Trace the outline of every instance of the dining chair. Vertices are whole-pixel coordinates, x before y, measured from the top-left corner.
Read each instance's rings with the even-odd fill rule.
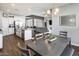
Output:
[[[49,35],[49,32],[44,32],[44,37],[45,39],[49,37],[50,33]]]
[[[71,37],[67,37],[67,31],[60,31],[59,35],[62,37],[63,37],[69,40],[69,46],[71,46]]]
[[[35,35],[35,38],[36,40],[44,38],[43,37],[43,33],[39,33]]]
[[[63,56],[73,56],[75,51],[75,49],[71,47],[66,47],[62,54],[60,55]]]
[[[67,38],[67,31],[60,31],[59,35],[63,37]]]
[[[69,40],[69,44],[65,49],[61,55],[62,56],[73,56],[75,50],[73,50],[75,49],[71,47],[71,38],[68,38],[67,35],[67,31],[60,31],[59,35],[62,37],[67,38]]]
[[[31,52],[30,49],[25,48],[21,47],[20,43],[18,41],[18,48],[20,49],[22,57],[23,56],[31,56]]]

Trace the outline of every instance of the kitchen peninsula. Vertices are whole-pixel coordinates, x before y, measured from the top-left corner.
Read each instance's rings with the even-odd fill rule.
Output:
[[[30,16],[26,16],[25,22],[25,26],[24,27],[22,22],[16,22],[15,27],[16,30],[15,31],[16,34],[14,34],[21,38],[26,39],[30,39],[35,36],[35,34],[39,33],[48,32],[48,30],[46,26],[45,27],[44,17],[40,16],[32,15],[28,15]]]

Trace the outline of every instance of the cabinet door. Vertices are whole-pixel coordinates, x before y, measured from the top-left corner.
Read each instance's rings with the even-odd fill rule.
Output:
[[[1,33],[0,35],[0,49],[4,48],[3,47],[3,37]]]
[[[31,19],[26,21],[28,22],[27,23],[26,22],[27,26],[32,27],[33,25],[33,23]]]
[[[14,34],[14,28],[9,28],[9,35],[12,34]]]
[[[32,30],[30,29],[28,29],[24,31],[24,40],[27,40],[32,39]]]
[[[34,26],[39,27],[44,27],[44,21],[39,19],[34,19]]]

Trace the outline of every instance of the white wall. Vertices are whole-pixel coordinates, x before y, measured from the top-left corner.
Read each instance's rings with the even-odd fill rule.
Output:
[[[15,14],[14,21],[18,21],[17,22],[19,21],[23,23],[23,26],[25,26],[25,16],[16,16]]]
[[[18,16],[14,15],[14,20],[17,21],[23,21],[21,22],[25,23],[25,16]]]
[[[52,26],[52,32],[53,34],[57,34],[58,35],[60,30],[63,30],[68,31],[68,36],[71,37],[72,43],[74,45],[79,46],[79,4],[71,4],[73,5],[68,5],[64,7],[60,8],[60,12],[58,16],[52,16],[53,25]],[[59,24],[59,16],[64,15],[71,15],[74,14],[76,15],[76,26],[75,27],[61,26]]]

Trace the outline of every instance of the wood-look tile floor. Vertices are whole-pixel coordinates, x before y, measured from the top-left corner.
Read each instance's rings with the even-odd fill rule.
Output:
[[[24,46],[24,42],[23,39],[21,39],[13,35],[9,35],[11,36],[7,36],[3,37],[3,44],[4,46],[2,50],[0,50],[0,55],[5,56],[17,56],[21,55],[21,53],[19,49],[18,48],[18,42],[22,43],[20,44]]]
[[[23,39],[19,38],[18,37],[13,35],[11,35],[3,37],[3,41],[4,39],[3,44],[4,45],[3,49],[0,50],[0,56],[21,56],[21,53],[19,49],[18,48],[18,42],[20,42],[22,46],[24,46],[24,42]],[[79,47],[73,46],[72,46],[75,50],[74,56],[75,54],[75,56],[79,56]]]
[[[71,47],[75,49],[74,56],[79,56],[79,47],[75,46],[73,46]]]

